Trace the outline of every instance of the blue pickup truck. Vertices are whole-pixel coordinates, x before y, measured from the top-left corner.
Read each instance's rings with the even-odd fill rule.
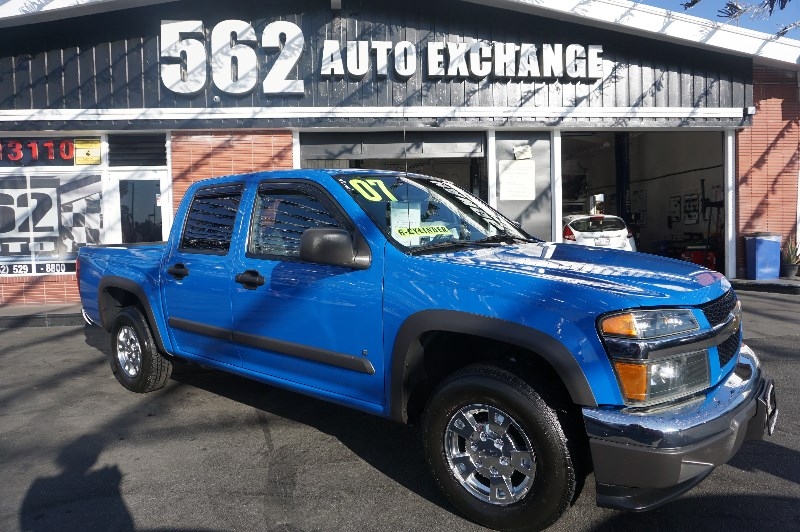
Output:
[[[649,509],[683,494],[732,457],[744,441],[773,433],[777,412],[773,382],[762,374],[757,356],[742,342],[741,305],[725,276],[690,263],[638,253],[544,242],[533,238],[489,206],[446,180],[400,172],[360,170],[291,170],[228,176],[194,183],[181,203],[168,242],[148,245],[83,247],[77,260],[84,317],[111,332],[113,375],[128,390],[143,393],[165,387],[175,361],[195,363],[328,400],[403,423],[420,423],[427,462],[440,489],[463,514],[484,526],[501,529],[541,529],[555,522],[576,497],[583,478],[593,469],[600,506],[635,511]]]

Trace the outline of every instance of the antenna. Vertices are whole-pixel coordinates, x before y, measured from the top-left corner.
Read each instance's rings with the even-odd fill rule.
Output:
[[[402,109],[403,131],[403,155],[405,171],[406,176],[408,173],[408,164],[407,145],[406,134],[407,124],[405,114],[406,102],[404,101]]]

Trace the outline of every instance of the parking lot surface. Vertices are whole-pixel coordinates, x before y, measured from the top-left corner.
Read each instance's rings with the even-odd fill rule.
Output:
[[[116,382],[108,367],[109,336],[97,327],[61,326],[0,329],[0,530],[255,530],[300,531],[355,530],[466,531],[485,530],[461,518],[437,491],[425,466],[417,429],[261,384],[194,367],[180,368],[164,390],[144,395],[129,393]],[[552,528],[556,531],[611,530],[799,530],[800,516],[800,415],[797,411],[800,364],[799,298],[795,296],[740,294],[745,305],[746,337],[776,381],[781,412],[776,435],[762,442],[746,442],[736,457],[680,499],[645,514],[628,514],[595,507],[593,478],[590,474],[573,508]]]

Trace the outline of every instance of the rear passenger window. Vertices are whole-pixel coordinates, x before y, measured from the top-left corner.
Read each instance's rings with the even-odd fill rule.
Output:
[[[597,232],[623,230],[627,228],[623,220],[619,218],[605,217],[603,218],[589,218],[576,220],[571,224],[574,229],[580,232]]]
[[[180,250],[216,254],[226,254],[229,249],[236,217],[243,190],[242,184],[227,186],[213,187],[199,190],[194,197],[187,216],[180,245]]]
[[[257,199],[247,252],[253,255],[265,255],[290,258],[299,258],[300,237],[306,229],[324,227],[342,227],[329,206],[305,187],[301,189],[262,187]]]

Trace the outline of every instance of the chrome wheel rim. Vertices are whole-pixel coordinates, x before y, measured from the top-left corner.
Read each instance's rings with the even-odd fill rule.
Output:
[[[448,422],[444,437],[444,450],[448,463],[455,478],[466,491],[480,500],[495,505],[506,506],[523,499],[532,487],[536,472],[536,455],[530,440],[518,422],[501,409],[483,404],[471,404],[460,409]]]
[[[116,352],[119,365],[125,374],[130,378],[134,378],[141,372],[142,356],[140,343],[136,334],[132,327],[128,326],[123,326],[118,330],[116,338]]]

